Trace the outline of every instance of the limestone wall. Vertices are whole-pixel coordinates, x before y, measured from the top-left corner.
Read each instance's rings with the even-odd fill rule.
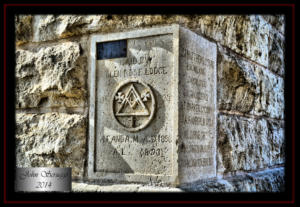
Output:
[[[193,186],[186,187],[186,189],[204,191],[284,191],[285,138],[284,133],[284,76],[285,72],[284,59],[284,16],[256,15],[222,15],[89,15],[20,15],[15,17],[16,37],[16,66],[15,70],[16,80],[16,143],[17,167],[37,166],[62,167],[69,166],[73,168],[72,174],[75,181],[82,182],[86,177],[87,144],[88,132],[88,83],[89,51],[88,44],[91,33],[105,33],[125,31],[132,29],[177,23],[217,43],[218,48],[217,81],[218,119],[217,144],[217,178],[209,181],[201,181]]]

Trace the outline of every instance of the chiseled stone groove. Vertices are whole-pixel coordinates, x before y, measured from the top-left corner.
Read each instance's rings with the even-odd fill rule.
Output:
[[[226,173],[227,174],[219,175],[218,174],[218,178],[225,178],[223,179],[231,178],[235,176],[244,176],[250,173],[258,173],[263,171],[270,170],[278,168],[284,168],[285,166],[285,164],[283,163],[281,164],[277,164],[270,166],[256,169],[252,170],[235,171]]]
[[[36,107],[34,108],[26,108],[16,109],[16,113],[20,113],[35,114],[40,114],[56,112],[60,113],[75,114],[84,114],[87,112],[88,108],[86,107],[46,107],[38,108],[40,107]]]
[[[264,119],[276,121],[284,121],[284,119],[279,119],[273,118],[263,115],[255,115],[251,114],[243,113],[239,111],[229,110],[219,110],[219,114],[224,115],[229,115],[243,117],[247,118],[260,119]]]
[[[210,39],[210,41],[212,41],[216,43],[217,43],[218,47],[220,47],[220,46],[236,56],[236,57],[240,58],[240,59],[250,63],[251,64],[261,67],[261,68],[266,70],[270,72],[276,76],[283,78],[284,78],[284,75],[279,74],[275,72],[268,67],[264,65],[263,65],[256,61],[251,59],[248,57],[247,57],[241,53],[237,53],[237,52],[233,50],[229,47],[225,45],[221,44],[217,41],[213,39]]]

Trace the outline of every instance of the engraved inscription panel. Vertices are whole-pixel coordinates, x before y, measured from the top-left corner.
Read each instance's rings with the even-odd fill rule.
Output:
[[[96,35],[91,38],[91,69],[89,125],[88,177],[92,179],[111,180],[117,183],[121,181],[132,182],[155,183],[177,185],[193,182],[203,179],[216,177],[216,57],[217,51],[215,43],[211,42],[191,31],[176,25],[171,25],[110,34]]]
[[[95,155],[95,171],[103,173],[126,173],[138,175],[171,175],[173,166],[172,157],[172,146],[174,126],[173,125],[174,113],[173,109],[174,102],[171,95],[174,89],[173,84],[174,75],[173,42],[172,34],[165,34],[153,36],[127,39],[127,56],[125,57],[100,60],[96,60],[96,106]]]
[[[216,48],[215,44],[208,41],[194,33],[184,28],[180,28],[179,64],[180,77],[179,96],[180,103],[179,108],[180,112],[179,117],[180,127],[179,132],[180,136],[179,149],[179,178],[182,183],[195,181],[204,178],[214,177],[216,174],[215,149],[216,135],[216,84]]]

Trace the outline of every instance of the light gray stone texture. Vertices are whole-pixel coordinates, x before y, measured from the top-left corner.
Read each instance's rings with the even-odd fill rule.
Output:
[[[62,106],[69,107],[79,107],[85,105],[85,98],[86,58],[81,55],[80,43],[75,42],[64,42],[62,43],[33,49],[35,50],[17,49],[16,52],[16,108],[56,107]]]
[[[81,115],[57,113],[34,114],[16,113],[16,163],[17,167],[72,167],[72,178],[79,178],[83,177],[86,147],[86,121],[85,117]]]
[[[221,110],[234,111],[261,116],[266,116],[277,119],[284,119],[284,81],[282,77],[276,75],[267,69],[255,64],[250,63],[249,61],[245,60],[219,45],[218,46],[218,88],[217,86],[218,94],[218,108]]]
[[[195,31],[198,31],[213,39],[217,41],[221,44],[228,47],[238,53],[265,66],[268,66],[268,39],[270,26],[268,25],[266,21],[259,16],[253,15],[247,15],[243,16],[235,15],[215,15],[206,15],[200,18],[201,23],[196,27],[195,25]]]
[[[167,15],[35,15],[32,23],[34,30],[33,41],[38,42],[58,39],[96,32],[100,32],[104,33],[128,30],[129,29],[149,27],[156,25],[162,25],[176,23],[188,28],[197,33],[213,39],[241,54],[263,65],[268,66],[268,41],[270,25],[262,16],[254,15]]]
[[[262,15],[263,18],[275,28],[282,34],[285,34],[285,15],[281,14],[277,14],[279,15]]]
[[[33,42],[37,42],[64,38],[77,35],[88,33],[99,30],[101,28],[106,26],[106,15],[35,15],[33,23],[34,29]],[[107,21],[110,23],[112,22]]]
[[[218,115],[218,133],[217,148],[218,168],[217,170],[219,175],[228,174],[226,173],[233,174],[237,171],[248,171],[261,169],[284,163],[285,161],[285,150],[284,127],[284,121],[279,121],[262,119],[254,119],[236,116],[234,115]]]
[[[270,30],[269,39],[269,55],[268,53],[269,59],[269,64],[268,69],[281,76],[284,76],[285,72],[285,63],[284,59],[285,49],[285,37],[280,33],[274,29],[272,30]]]
[[[76,193],[77,192],[173,192],[171,193],[178,192],[182,192],[182,190],[178,188],[165,187],[151,186],[144,185],[138,184],[122,184],[102,185],[96,185],[92,184],[80,183],[72,182],[72,191]]]
[[[185,185],[180,188],[184,191],[191,192],[285,192],[285,174],[283,166],[278,168],[265,170],[258,172],[249,173],[242,175],[220,179],[204,180],[197,182],[195,182],[191,185]]]

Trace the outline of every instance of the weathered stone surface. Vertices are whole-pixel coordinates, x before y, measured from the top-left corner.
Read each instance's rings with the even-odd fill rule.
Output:
[[[72,182],[72,191],[75,192],[181,192],[182,190],[177,188],[150,186],[143,185],[139,184],[123,184],[103,185],[96,185],[92,184],[80,183]]]
[[[58,39],[72,36],[76,35],[85,34],[97,31],[98,32],[104,32],[121,31],[125,29],[134,28],[145,26],[149,26],[164,23],[165,19],[163,19],[162,15],[34,15],[34,22],[35,28],[33,41],[37,42]]]
[[[250,112],[253,108],[256,94],[259,94],[258,86],[258,82],[257,78],[254,73],[254,65],[251,64],[242,60],[219,45],[218,58],[218,67],[217,65],[218,73],[218,88],[217,86],[218,94],[218,103],[219,109],[224,110],[234,110],[246,113]],[[238,64],[243,63],[245,64]]]
[[[233,177],[221,179],[216,179],[196,182],[191,185],[186,185],[181,187],[182,190],[192,192],[194,191],[199,192],[284,192],[285,188],[285,181],[284,168],[280,166],[279,168],[271,169],[253,173],[248,173],[245,175],[241,175]]]
[[[235,116],[219,115],[218,120],[218,138],[217,145],[218,150],[217,154],[218,166],[218,174],[233,173],[237,171],[244,171],[255,170],[268,167],[279,164],[283,164],[285,160],[285,150],[284,127],[284,121],[272,121],[264,119],[254,119]]]
[[[272,170],[259,173],[250,173],[246,176],[234,176],[237,174],[283,164],[285,159],[284,122],[279,120],[284,120],[284,51],[284,34],[285,20],[284,15],[136,15],[17,15],[15,21],[17,50],[16,55],[16,109],[32,108],[37,109],[63,107],[66,111],[70,107],[84,108],[88,103],[85,90],[87,63],[86,57],[90,51],[89,33],[101,32],[99,33],[119,32],[139,28],[149,28],[155,25],[162,25],[176,23],[217,42],[219,46],[218,59],[218,107],[223,115],[219,116],[217,150],[218,176],[230,175],[235,177],[207,181],[203,181],[186,190],[191,191],[230,192],[235,191],[257,192],[266,191],[283,191],[283,170]],[[73,167],[73,177],[83,177],[83,164],[86,158],[85,153],[85,118],[79,115],[59,114],[23,114],[17,114],[17,163],[18,167],[41,166],[66,166]],[[188,138],[187,143],[178,142],[181,151],[190,155],[184,162],[193,165],[195,150],[203,152],[211,148],[189,140],[210,138],[211,134],[208,135],[196,130],[182,130],[182,137]],[[131,191],[135,192],[156,191],[158,187],[139,185],[131,185],[93,186],[85,184],[75,184],[74,191]],[[160,129],[173,119],[163,120],[162,111],[174,110],[174,106],[170,104],[172,97],[154,87],[155,93],[159,92],[157,104],[163,108],[155,114],[156,119],[161,119],[155,127]],[[113,146],[108,151],[114,148],[120,150],[113,156],[125,157],[124,162],[129,157],[124,150],[124,145],[115,135]],[[144,50],[132,50],[132,59],[128,61],[128,66],[137,65],[134,58],[146,55]],[[149,159],[149,163],[154,167],[148,169],[158,172],[158,166],[167,159]],[[203,176],[202,172],[192,166],[191,173],[183,174],[189,179],[194,179],[196,175]],[[191,111],[192,116],[197,109],[195,103],[179,103]],[[150,151],[163,145],[157,141],[148,142]],[[165,48],[168,54],[173,51],[163,45],[154,40],[155,48]],[[148,140],[161,140],[163,136],[153,137],[147,131]],[[245,118],[224,113],[237,114],[245,114],[254,118]],[[190,78],[192,84],[198,83],[196,75]],[[119,169],[133,170],[120,165]],[[165,165],[165,172],[173,165]],[[84,35],[77,44],[78,35]],[[143,171],[148,172],[144,162]],[[55,40],[59,43],[43,42]],[[129,147],[132,154],[132,142]],[[104,96],[99,103],[108,97]],[[165,188],[167,192],[172,188]],[[150,180],[154,183],[158,180]],[[147,42],[151,45],[152,40]],[[232,50],[227,50],[224,46]]]
[[[247,57],[268,67],[268,39],[270,26],[261,16],[253,15],[245,15],[241,16],[237,15],[34,15],[34,36],[33,41],[37,42],[58,39],[81,34],[85,34],[93,32],[103,32],[101,33],[113,32],[142,27],[147,27],[157,25],[177,23],[183,26],[187,27],[196,32],[211,38],[229,47],[238,53],[240,53]]]
[[[262,15],[262,17],[274,27],[282,34],[286,33],[285,32],[285,16],[281,14],[282,15],[278,14],[280,15]]]
[[[284,36],[275,30],[271,30],[270,32],[269,39],[269,64],[268,68],[272,71],[282,76],[283,76],[285,72],[285,68],[284,55],[285,53]]]
[[[251,112],[251,114],[263,116],[268,116],[272,118],[279,119],[284,119],[284,114],[285,102],[284,95],[285,97],[284,90],[284,79],[274,74],[268,70],[257,67],[255,67],[255,76],[257,77],[259,85],[257,88],[259,92],[256,96],[255,101],[254,108]]]
[[[162,187],[154,186],[149,186],[138,184],[123,184],[105,185],[101,185],[81,183],[72,182],[72,191],[75,192],[173,192],[239,192],[284,192],[285,188],[285,179],[284,170],[283,166],[278,168],[266,170],[259,172],[248,173],[244,175],[239,175],[234,177],[204,180],[201,180],[192,184],[187,184],[183,185],[179,188]]]
[[[284,83],[283,78],[275,75],[267,69],[255,64],[253,64],[237,56],[219,45],[218,62],[218,106],[220,110],[231,110],[251,114],[268,116],[272,118],[280,119],[284,119]]]
[[[73,107],[84,106],[85,96],[85,91],[86,57],[81,56],[80,45],[74,42],[65,42],[60,44],[41,48],[36,51],[32,51],[20,49],[16,50],[16,108],[47,107],[55,107],[60,106]]]
[[[16,15],[15,18],[15,31],[16,45],[20,45],[31,40],[33,34],[32,27],[32,21],[33,17],[30,15]]]
[[[86,129],[85,119],[82,115],[57,113],[35,114],[16,113],[16,161],[17,167],[72,167],[72,174],[73,178],[82,177],[84,168],[85,157]]]
[[[269,37],[269,41],[268,45],[269,49],[269,63],[268,68],[272,71],[282,76],[284,75],[285,68],[284,59],[285,48],[284,47],[285,37],[284,39],[285,29],[285,16],[283,15],[262,15],[262,16],[272,27],[270,28]]]
[[[69,37],[71,36],[83,34],[95,31],[102,27],[105,27],[107,19],[106,20],[106,15],[35,15],[34,18],[34,27],[35,25],[33,41],[36,42],[44,41],[63,38]]]
[[[236,52],[245,56],[265,66],[268,66],[268,45],[269,25],[259,16],[254,15],[246,16],[230,15],[226,16],[218,15],[207,15],[202,17],[199,23],[198,27],[193,28],[200,32],[217,41],[221,44],[226,46],[230,48]]]

